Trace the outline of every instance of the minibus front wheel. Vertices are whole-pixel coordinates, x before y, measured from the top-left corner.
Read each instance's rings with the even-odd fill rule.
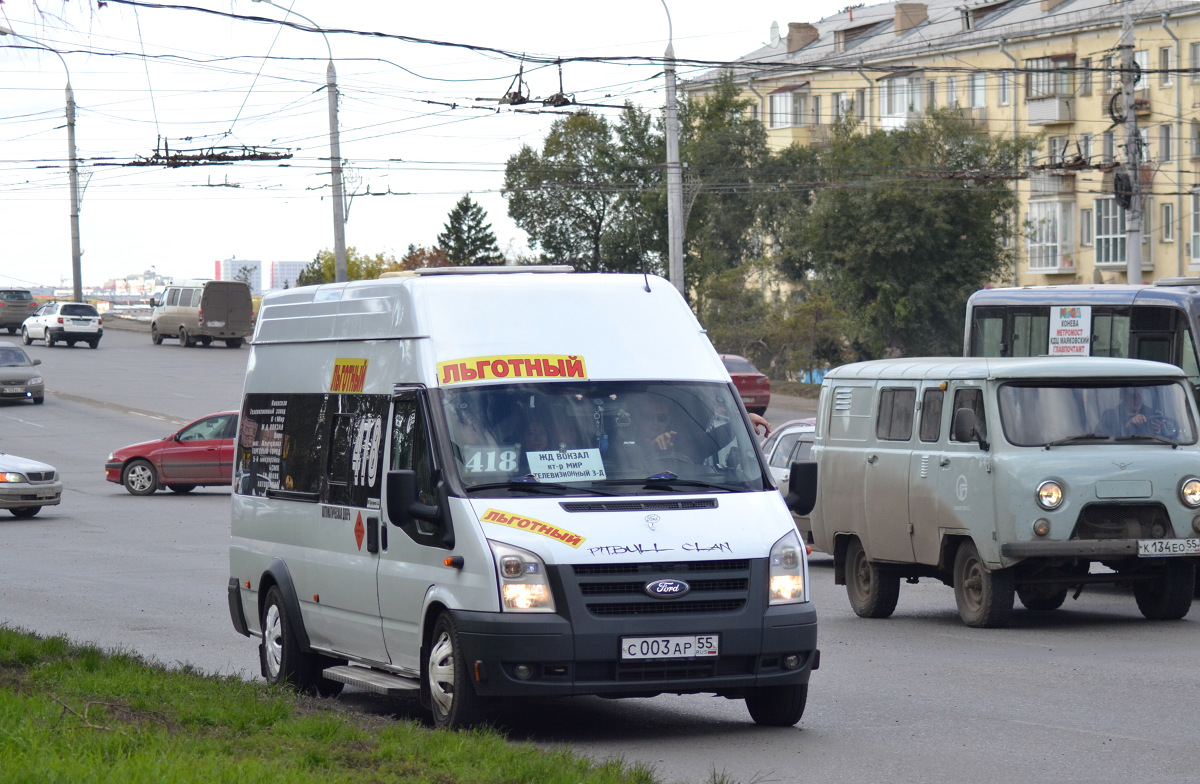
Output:
[[[480,723],[484,718],[484,701],[476,694],[470,678],[470,672],[462,652],[462,647],[456,624],[450,612],[442,612],[435,624],[430,645],[426,669],[427,684],[430,692],[430,706],[435,727],[453,729],[468,728]]]
[[[803,715],[806,705],[808,690],[808,683],[778,687],[759,687],[748,690],[745,700],[748,711],[756,724],[767,726],[792,726],[799,722]]]

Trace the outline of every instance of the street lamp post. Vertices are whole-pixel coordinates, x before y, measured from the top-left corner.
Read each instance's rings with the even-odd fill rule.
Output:
[[[264,2],[303,19],[322,34],[327,46],[329,60],[326,75],[329,121],[332,193],[334,228],[335,281],[344,282],[348,280],[345,228],[344,192],[338,118],[338,93],[336,81],[336,72],[328,37],[311,19],[293,10],[286,8],[270,0],[252,0],[256,2]]]
[[[670,13],[665,0],[660,0],[667,14],[669,38],[665,53],[664,68],[666,87],[666,124],[665,128],[667,155],[668,237],[669,279],[681,294],[685,293],[683,261],[682,184],[681,168],[679,158],[679,127],[677,113],[673,32]]]
[[[6,27],[0,26],[0,36],[8,35],[33,43],[38,47],[54,54],[60,59],[67,77],[65,92],[68,145],[70,199],[70,222],[72,257],[73,301],[83,302],[82,290],[81,251],[79,223],[80,201],[78,179],[78,162],[76,152],[75,125],[75,103],[71,86],[69,69],[65,60],[60,53],[36,40],[16,33]]]

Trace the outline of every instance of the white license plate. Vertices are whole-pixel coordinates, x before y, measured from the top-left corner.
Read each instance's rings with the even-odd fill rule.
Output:
[[[21,387],[4,387],[3,390],[5,394],[17,394],[25,392],[25,388]]]
[[[224,321],[211,321],[207,322],[208,327],[217,328],[222,328],[226,325]]]
[[[649,659],[673,659],[718,656],[719,636],[715,634],[701,635],[645,637],[627,637],[621,639],[621,659],[626,660]]]
[[[1138,557],[1158,557],[1179,556],[1200,555],[1200,538],[1190,538],[1188,539],[1144,539],[1138,540]]]

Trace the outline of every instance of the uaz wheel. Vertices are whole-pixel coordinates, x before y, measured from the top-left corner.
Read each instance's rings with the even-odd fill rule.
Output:
[[[894,571],[870,561],[859,539],[855,538],[848,543],[846,554],[846,586],[848,598],[855,612],[859,617],[870,618],[886,618],[891,616],[897,606],[900,583],[899,575]]]
[[[972,541],[964,540],[959,546],[955,558],[953,576],[955,596],[961,620],[968,626],[986,628],[1004,627],[1010,621],[1014,602],[1014,585],[1012,569],[991,570],[984,563]]]

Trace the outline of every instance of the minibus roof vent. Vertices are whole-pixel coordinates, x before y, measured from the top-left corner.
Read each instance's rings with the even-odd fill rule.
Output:
[[[574,267],[567,265],[525,265],[505,266],[456,266],[423,268],[412,270],[412,273],[419,276],[434,275],[488,274],[541,273],[567,273],[575,271]]]

